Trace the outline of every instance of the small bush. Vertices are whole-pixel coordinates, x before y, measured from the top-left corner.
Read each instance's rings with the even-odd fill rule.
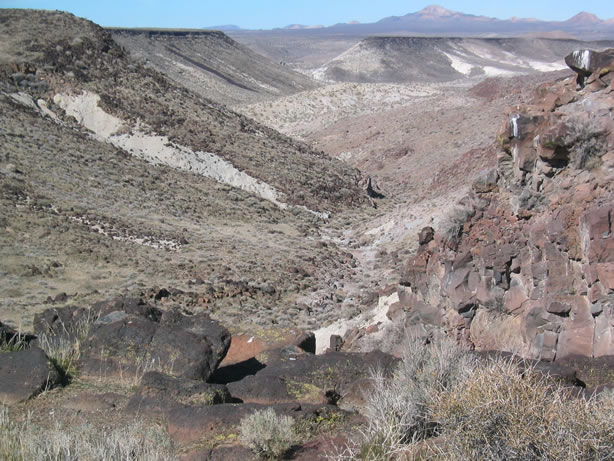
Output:
[[[10,461],[29,461],[34,460],[57,461],[93,460],[100,461],[160,461],[173,459],[170,440],[165,432],[158,428],[150,427],[138,422],[111,430],[101,430],[89,424],[67,428],[57,426],[51,430],[33,425],[28,419],[19,425],[11,421],[7,409],[3,407],[0,410],[0,459]]]
[[[446,240],[451,240],[460,237],[464,224],[470,217],[474,215],[475,211],[471,208],[463,206],[456,206],[444,216],[439,226],[445,241]]]
[[[385,376],[382,372],[377,370],[372,373],[373,389],[366,396],[366,416],[369,422],[362,435],[362,441],[355,447],[349,447],[339,459],[388,460],[407,451],[409,445],[433,435],[437,429],[432,412],[432,398],[438,392],[444,392],[465,382],[471,375],[475,366],[473,358],[449,339],[445,338],[433,344],[424,344],[416,340],[408,340],[402,360],[392,377]]]
[[[264,459],[278,459],[291,448],[297,439],[294,429],[294,419],[288,416],[279,415],[271,408],[257,411],[241,420],[240,428],[241,440],[245,442],[258,456]]]
[[[600,399],[585,399],[571,397],[569,389],[530,368],[524,369],[510,359],[496,359],[476,370],[471,379],[460,386],[438,393],[434,407],[444,442],[439,458],[454,460],[578,460],[614,460],[614,400],[610,395]]]

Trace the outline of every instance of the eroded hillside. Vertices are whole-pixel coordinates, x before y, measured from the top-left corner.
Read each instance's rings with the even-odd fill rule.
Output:
[[[358,185],[360,173],[327,156],[187,90],[156,71],[133,61],[112,39],[109,33],[92,23],[58,12],[2,10],[1,34],[2,118],[1,132],[2,232],[3,311],[15,325],[29,322],[26,311],[44,308],[46,302],[80,302],[129,289],[175,286],[189,292],[190,303],[220,314],[244,318],[249,313],[250,322],[270,323],[273,316],[278,323],[314,322],[308,311],[301,315],[296,296],[328,281],[315,282],[330,268],[352,271],[350,256],[332,247],[317,244],[317,225],[327,215],[352,207],[363,210],[366,199]]]

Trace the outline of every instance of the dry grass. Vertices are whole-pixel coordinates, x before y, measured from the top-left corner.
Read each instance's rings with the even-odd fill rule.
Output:
[[[8,461],[29,461],[34,460],[61,461],[158,461],[174,459],[171,452],[172,447],[167,434],[159,428],[151,427],[137,421],[129,425],[108,430],[102,430],[86,424],[77,427],[63,428],[58,424],[52,429],[44,429],[33,424],[27,419],[22,424],[11,421],[7,408],[0,408],[0,459]]]
[[[407,340],[403,359],[392,377],[385,376],[382,372],[377,370],[372,373],[373,389],[366,396],[366,415],[368,422],[362,433],[362,440],[354,446],[349,446],[344,452],[333,456],[337,459],[385,460],[394,459],[407,451],[408,446],[432,436],[436,428],[433,417],[432,396],[437,392],[446,392],[462,383],[470,377],[474,366],[474,359],[450,340],[444,339],[436,343],[427,345],[415,340]]]
[[[80,349],[81,343],[85,340],[89,333],[90,329],[96,318],[89,310],[88,314],[77,321],[69,325],[61,324],[61,330],[56,334],[41,334],[38,338],[38,344],[56,367],[63,375],[65,379],[71,379],[77,372],[76,363],[80,356]]]
[[[614,460],[614,400],[610,394],[601,398],[582,399],[571,397],[569,389],[530,368],[524,369],[510,359],[496,359],[477,369],[470,380],[463,385],[445,392],[439,392],[434,402],[435,414],[444,442],[439,455],[442,459],[461,460]]]
[[[22,350],[28,348],[28,343],[26,340],[26,336],[20,331],[18,331],[13,334],[11,333],[8,337],[4,332],[0,332],[0,353],[5,352],[14,352]]]

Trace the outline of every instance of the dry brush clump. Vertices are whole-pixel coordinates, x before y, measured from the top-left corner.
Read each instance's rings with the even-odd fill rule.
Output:
[[[109,430],[101,430],[89,424],[64,428],[58,425],[51,429],[36,426],[27,419],[22,424],[11,421],[8,410],[2,406],[0,410],[0,459],[8,461],[29,461],[33,460],[62,461],[164,461],[173,459],[171,442],[167,434],[159,428],[148,426],[139,421]]]
[[[511,359],[498,358],[476,369],[471,378],[462,385],[446,392],[438,392],[433,402],[434,413],[442,438],[440,458],[454,460],[579,460],[614,460],[614,399],[610,394],[600,398],[593,397],[589,399],[574,397],[568,388],[530,367],[526,368]]]
[[[81,343],[86,339],[93,324],[98,317],[88,310],[86,315],[69,325],[61,323],[61,328],[54,334],[43,333],[38,336],[37,341],[38,346],[43,350],[61,374],[65,380],[70,380],[77,372],[77,361],[80,356],[80,351]]]
[[[465,222],[475,214],[475,210],[467,206],[457,205],[448,212],[443,218],[439,226],[445,241],[456,239],[460,237],[464,226]]]
[[[263,459],[279,459],[296,443],[298,439],[294,429],[295,422],[293,418],[289,416],[279,415],[271,407],[264,410],[259,410],[241,420],[240,428],[241,440],[254,451],[256,455]]]
[[[460,385],[470,377],[476,361],[450,340],[444,339],[432,344],[425,344],[414,339],[407,341],[402,360],[392,376],[385,376],[381,370],[373,370],[371,377],[374,386],[366,395],[366,415],[368,422],[361,435],[361,440],[332,457],[338,459],[385,460],[394,459],[406,452],[411,445],[434,435],[437,428],[434,424],[432,399],[435,392],[447,392],[452,388]]]
[[[494,461],[567,460],[614,460],[614,392],[603,393],[598,397],[577,397],[569,388],[517,358],[496,357],[481,363],[449,341],[444,341],[439,344],[425,345],[415,342],[411,344],[393,376],[387,377],[378,371],[372,375],[374,387],[367,396],[366,423],[359,437],[342,450],[330,455],[328,459],[377,461],[394,460],[490,460]]]

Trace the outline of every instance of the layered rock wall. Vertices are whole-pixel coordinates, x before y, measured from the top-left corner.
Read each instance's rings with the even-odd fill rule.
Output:
[[[474,183],[472,192],[461,201],[432,239],[422,239],[418,252],[407,261],[399,290],[404,315],[400,319],[411,329],[427,330],[440,327],[459,340],[479,350],[507,350],[532,358],[559,360],[575,356],[596,357],[614,354],[614,236],[612,229],[614,202],[614,50],[598,53],[587,50],[568,56],[568,64],[576,54],[582,59],[572,67],[581,78],[571,78],[539,87],[531,105],[508,108],[508,121],[499,129],[497,137],[498,165],[496,170],[486,172]],[[582,62],[594,66],[584,70]]]

